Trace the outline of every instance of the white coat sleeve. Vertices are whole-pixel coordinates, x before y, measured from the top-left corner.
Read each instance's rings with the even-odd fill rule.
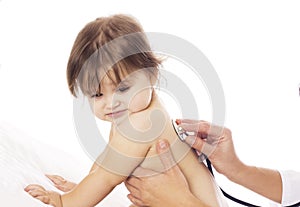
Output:
[[[300,172],[290,171],[280,171],[281,176],[282,180],[282,185],[283,189],[282,196],[282,205],[284,206],[288,206],[300,202]]]

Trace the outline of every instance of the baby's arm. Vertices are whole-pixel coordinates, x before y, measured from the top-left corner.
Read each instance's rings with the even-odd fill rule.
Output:
[[[100,156],[97,160],[97,167],[78,184],[72,191],[61,196],[62,203],[64,207],[71,207],[94,206],[113,190],[114,187],[124,181],[128,176],[143,160],[150,146],[149,144],[145,144],[137,143],[131,141],[116,132],[111,139],[108,146],[105,150]]]
[[[77,184],[68,180],[64,179],[62,176],[56,175],[46,175],[52,182],[56,188],[64,192],[68,192],[75,188]],[[89,172],[90,173],[94,171],[95,169],[99,167],[97,163],[95,161],[91,168]]]
[[[138,165],[142,162],[150,147],[150,143],[137,143],[130,140],[115,132],[113,137],[111,137],[109,144],[104,151],[99,157],[95,163],[95,168],[71,191],[60,196],[59,194],[54,192],[45,190],[43,187],[36,185],[28,185],[25,189],[29,194],[47,204],[57,207],[93,207],[103,199],[107,195],[111,192],[114,187],[124,181]]]
[[[77,184],[68,180],[64,179],[62,176],[56,175],[46,175],[52,182],[56,188],[64,192],[68,192],[75,188]],[[98,162],[94,162],[89,172],[90,173],[92,172],[100,166],[96,163]]]
[[[149,148],[149,144],[137,143],[131,141],[121,135],[116,133],[111,139],[108,145],[104,151],[99,157],[96,162],[96,168],[91,172],[71,191],[60,196],[56,192],[47,191],[40,186],[34,185],[29,185],[25,190],[31,194],[34,197],[46,203],[56,207],[93,207],[112,191],[114,187],[124,181],[131,173],[143,160]]]
[[[127,177],[117,175],[105,170],[101,166],[84,178],[72,191],[61,196],[61,200],[64,207],[74,207],[78,206],[79,207],[86,206],[90,207],[94,206],[98,203],[107,195],[111,192],[114,187],[123,181]]]
[[[153,142],[141,142],[137,140],[132,140],[125,137],[115,129],[111,129],[115,132],[111,134],[109,143],[105,150],[99,157],[93,166],[90,173],[71,191],[61,196],[61,200],[63,207],[90,207],[94,206],[110,193],[114,187],[124,181],[144,159]],[[139,116],[132,116],[131,123],[140,130],[146,129],[150,126],[147,119],[144,118],[148,116],[145,112],[135,113]],[[60,206],[60,204],[56,202],[53,206]],[[139,138],[143,140],[143,137]]]
[[[61,195],[55,192],[45,190],[42,186],[36,185],[28,185],[25,189],[31,196],[45,203],[45,204],[49,204],[55,207],[93,207],[99,202],[120,182],[125,179],[121,176],[115,175],[105,170],[101,167],[99,167],[83,179],[73,190],[68,193]]]
[[[99,166],[99,162],[97,162],[97,159],[93,164],[89,172],[90,173],[97,169]],[[112,140],[113,136],[112,130],[111,130],[109,135],[110,139],[108,140]]]

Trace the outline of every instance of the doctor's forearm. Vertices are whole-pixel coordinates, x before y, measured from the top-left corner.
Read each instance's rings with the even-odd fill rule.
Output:
[[[205,204],[201,201],[195,197],[194,198],[189,200],[186,204],[186,205],[183,206],[187,207],[211,207]]]
[[[228,178],[232,181],[249,189],[255,192],[276,202],[281,203],[282,195],[282,182],[281,177],[279,172],[274,170],[264,168],[260,168],[252,166],[248,166],[243,164],[239,169],[239,170],[236,174],[229,177]]]
[[[165,203],[164,207],[165,206],[182,207],[182,206],[189,207],[211,207],[207,205],[200,200],[198,198],[191,194],[187,195],[188,194],[184,195],[184,193],[181,198],[175,198],[171,201],[168,202],[170,203]]]

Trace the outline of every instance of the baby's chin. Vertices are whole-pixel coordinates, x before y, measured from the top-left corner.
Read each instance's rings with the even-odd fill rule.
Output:
[[[102,121],[109,122],[115,124],[119,124],[123,122],[125,120],[130,120],[130,118],[132,115],[143,114],[146,116],[147,110],[151,104],[149,102],[149,104],[142,106],[138,107],[140,108],[130,109],[130,107],[127,111],[127,112],[128,113],[123,116],[117,118],[109,117],[105,116],[103,117],[95,116]]]
[[[151,104],[150,100],[149,102],[140,103],[139,105],[132,107],[134,106],[129,106],[128,110],[130,115],[131,114],[142,112],[148,109],[149,109],[149,108]]]

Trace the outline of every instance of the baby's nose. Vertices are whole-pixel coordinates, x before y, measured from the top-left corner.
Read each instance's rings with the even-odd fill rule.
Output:
[[[113,109],[119,106],[121,102],[117,96],[112,95],[108,97],[107,98],[106,103],[108,107]]]

